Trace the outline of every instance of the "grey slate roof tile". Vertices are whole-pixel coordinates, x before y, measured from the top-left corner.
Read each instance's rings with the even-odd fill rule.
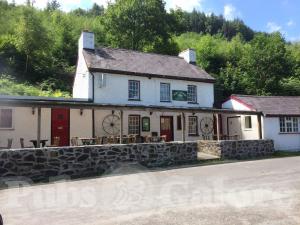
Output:
[[[121,49],[108,48],[100,48],[93,50],[84,49],[83,54],[88,67],[92,71],[106,72],[126,74],[131,74],[137,76],[151,76],[164,77],[170,79],[189,80],[207,82],[213,82],[216,80],[206,72],[195,65],[190,64],[180,57],[163,55],[151,53],[146,53],[129,50]]]
[[[263,112],[264,114],[269,115],[293,115],[297,116],[298,114],[300,117],[300,96],[260,96],[238,95],[231,95],[235,98],[250,106],[257,111]]]

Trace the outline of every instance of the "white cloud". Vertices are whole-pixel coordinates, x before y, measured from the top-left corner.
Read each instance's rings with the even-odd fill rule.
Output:
[[[298,36],[296,36],[288,37],[287,40],[293,42],[300,42],[300,35]]]
[[[290,27],[294,26],[295,24],[296,23],[292,20],[290,20],[287,22],[287,26]]]
[[[236,18],[241,16],[241,13],[231,4],[226,4],[224,7],[224,18],[227,20],[234,20]]]
[[[167,9],[174,8],[178,8],[178,7],[182,9],[187,11],[191,11],[195,8],[198,9],[202,9],[202,7],[204,0],[166,0],[166,7]]]
[[[267,27],[268,32],[272,33],[275,32],[282,31],[282,27],[274,22],[268,22]]]

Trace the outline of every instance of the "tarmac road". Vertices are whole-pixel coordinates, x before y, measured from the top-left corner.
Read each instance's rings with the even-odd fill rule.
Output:
[[[4,225],[88,225],[113,225],[122,224],[131,225],[176,224],[180,225],[205,224],[244,224],[270,224],[275,225],[300,224],[300,156],[291,158],[273,159],[208,166],[203,166],[151,172],[142,167],[126,165],[118,169],[117,174],[121,171],[140,172],[124,175],[116,175],[93,179],[63,182],[19,188],[0,190],[0,211],[3,217]]]

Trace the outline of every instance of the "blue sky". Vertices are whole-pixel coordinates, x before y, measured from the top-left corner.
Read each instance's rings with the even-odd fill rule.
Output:
[[[185,10],[190,11],[194,8],[208,13],[223,14],[229,21],[237,17],[241,18],[248,25],[253,29],[259,31],[264,31],[269,32],[280,31],[283,33],[287,40],[292,41],[300,40],[300,0],[165,0],[167,9],[178,6]],[[77,7],[87,8],[91,7],[94,2],[105,5],[107,4],[107,0],[59,0],[63,10],[68,11]],[[47,0],[35,0],[35,6],[41,8],[45,7]],[[21,4],[25,2],[25,0],[16,0],[16,3]]]

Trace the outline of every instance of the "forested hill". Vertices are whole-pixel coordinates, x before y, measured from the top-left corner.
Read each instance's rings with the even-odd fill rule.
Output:
[[[29,0],[23,7],[9,4],[4,0],[0,0],[0,94],[37,95],[67,96],[71,94],[71,89],[77,58],[77,41],[83,28],[95,32],[97,45],[126,48],[148,52],[176,55],[182,50],[188,48],[194,48],[197,53],[197,64],[207,71],[217,79],[216,90],[217,95],[225,98],[232,93],[243,94],[274,95],[300,95],[300,44],[286,42],[280,33],[268,34],[254,31],[240,20],[226,21],[222,15],[206,14],[198,11],[188,12],[177,9],[167,12],[163,0],[118,0],[113,4],[109,4],[106,9],[96,4],[89,10],[77,9],[68,13],[61,11],[59,3],[54,0],[48,3],[47,8],[43,10],[36,9]]]

